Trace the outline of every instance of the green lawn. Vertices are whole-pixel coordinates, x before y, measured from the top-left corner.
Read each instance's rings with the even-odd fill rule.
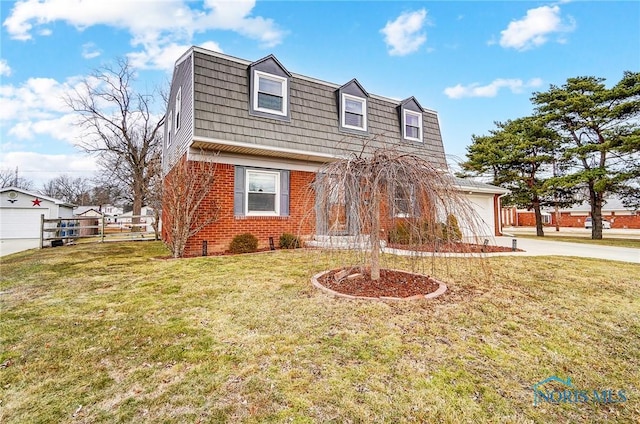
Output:
[[[80,245],[20,253],[1,259],[0,299],[0,423],[63,422],[96,423],[131,422],[295,422],[371,423],[435,422],[538,423],[563,422],[638,422],[640,411],[640,265],[574,258],[530,257],[498,257],[484,260],[490,269],[456,259],[448,263],[430,259],[421,266],[450,285],[445,296],[429,301],[387,303],[334,299],[311,287],[309,277],[340,262],[336,257],[303,250],[182,260],[150,260],[168,253],[157,241]],[[534,404],[532,385],[552,375],[571,379],[576,390],[624,390],[627,402]],[[545,387],[549,390],[564,388],[552,382]]]

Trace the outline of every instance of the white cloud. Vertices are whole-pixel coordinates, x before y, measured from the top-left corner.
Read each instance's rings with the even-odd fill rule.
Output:
[[[86,59],[92,59],[100,56],[103,53],[96,47],[95,43],[89,42],[91,43],[86,43],[82,45],[82,57]]]
[[[5,59],[0,59],[0,76],[10,76],[12,72],[12,70]]]
[[[425,8],[417,11],[404,13],[399,16],[393,21],[388,21],[384,28],[379,31],[384,34],[385,42],[389,48],[389,54],[393,56],[403,56],[417,51],[420,47],[427,39],[426,33],[422,31],[427,14]]]
[[[557,4],[553,6],[543,6],[528,10],[525,17],[519,20],[510,22],[507,28],[501,32],[500,45],[505,48],[512,48],[521,51],[540,46],[546,43],[551,35],[555,33],[561,34],[573,31],[575,28],[575,23],[573,19],[569,17],[567,22],[562,21],[560,8]],[[561,42],[565,39],[560,37]]]
[[[139,68],[143,68],[148,67],[160,69],[172,69],[177,59],[192,46],[172,43],[164,46],[150,46],[144,51],[127,54],[132,66]],[[204,43],[199,44],[200,47],[218,52],[223,52],[217,42],[209,41]]]
[[[142,50],[132,53],[140,68],[158,68],[171,69],[175,61],[184,50],[175,54],[175,46],[191,46],[194,34],[214,30],[224,30],[233,31],[259,41],[264,47],[272,47],[282,42],[286,33],[277,26],[273,20],[257,16],[250,16],[255,5],[255,0],[206,0],[202,3],[185,0],[157,0],[135,1],[121,0],[101,1],[63,0],[24,0],[16,3],[3,25],[13,39],[28,40],[33,37],[32,32],[50,23],[61,21],[76,27],[79,31],[95,25],[107,25],[128,30],[132,37],[131,45]],[[163,54],[174,54],[169,61],[166,57],[158,59],[154,56],[158,53]]]
[[[20,176],[33,181],[36,189],[41,187],[44,183],[62,174],[68,174],[75,178],[78,177],[85,177],[89,178],[93,177],[97,167],[95,158],[82,153],[70,154],[43,154],[34,152],[20,151],[16,151],[3,154],[0,160],[0,169],[12,169],[18,168]]]
[[[0,86],[0,102],[4,105],[0,110],[0,123],[13,120],[22,120],[32,118],[46,119],[54,115],[68,110],[63,98],[64,94],[68,92],[72,87],[68,84],[61,84],[55,80],[50,78],[30,78],[20,86],[16,87],[12,85],[8,85]]]
[[[520,93],[526,88],[532,88],[541,86],[543,81],[539,78],[534,78],[525,83],[520,79],[505,79],[499,78],[487,85],[482,86],[478,83],[474,83],[466,86],[459,84],[455,86],[445,88],[444,94],[453,99],[457,99],[467,97],[495,97],[501,88],[507,88],[513,93]]]
[[[0,110],[0,124],[7,129],[7,134],[16,140],[35,140],[39,136],[46,136],[72,144],[76,143],[82,132],[76,125],[77,115],[65,104],[64,97],[75,90],[80,88],[78,78],[70,78],[62,83],[50,78],[31,78],[19,86],[7,85],[0,86],[0,102],[4,105]]]

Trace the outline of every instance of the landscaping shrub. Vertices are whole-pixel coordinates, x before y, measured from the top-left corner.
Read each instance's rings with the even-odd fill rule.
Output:
[[[443,239],[450,241],[462,241],[462,234],[458,222],[457,218],[452,214],[448,214],[446,222],[443,227]]]
[[[249,233],[244,233],[235,236],[232,240],[230,244],[229,250],[233,253],[249,253],[257,251],[258,240],[253,234]]]
[[[433,236],[429,231],[429,224],[427,221],[423,222],[399,221],[395,225],[389,232],[388,241],[395,244],[422,244],[431,240]]]
[[[400,222],[396,223],[393,228],[389,229],[389,243],[398,244],[409,244],[410,240],[410,234],[409,227],[406,222]]]
[[[279,243],[279,247],[283,249],[292,249],[299,248],[301,244],[299,238],[292,234],[288,233],[284,233],[280,236]]]

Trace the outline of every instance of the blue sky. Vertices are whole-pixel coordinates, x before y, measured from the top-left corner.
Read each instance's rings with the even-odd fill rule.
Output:
[[[484,134],[494,127],[493,123],[531,114],[531,92],[548,90],[550,84],[561,85],[570,77],[588,75],[606,78],[608,86],[618,82],[625,70],[640,71],[640,1],[571,1],[549,2],[509,1],[193,1],[171,0],[25,0],[0,2],[2,24],[0,62],[0,169],[19,169],[20,175],[35,181],[37,186],[56,175],[89,176],[94,168],[94,160],[77,150],[78,134],[73,115],[60,99],[92,70],[119,57],[128,57],[138,70],[138,91],[147,92],[169,83],[174,61],[193,44],[252,61],[273,53],[289,71],[340,84],[356,77],[368,92],[399,99],[415,96],[424,108],[437,110],[449,163],[463,159],[472,134]],[[163,113],[163,105],[158,103],[157,114]]]

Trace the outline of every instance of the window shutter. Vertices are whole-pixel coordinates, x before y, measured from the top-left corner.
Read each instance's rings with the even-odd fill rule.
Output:
[[[290,171],[286,170],[280,170],[280,216],[289,216],[290,212],[289,208],[290,198]]]
[[[244,205],[245,199],[245,167],[241,166],[235,166],[234,189],[234,216],[245,216],[245,209]]]

